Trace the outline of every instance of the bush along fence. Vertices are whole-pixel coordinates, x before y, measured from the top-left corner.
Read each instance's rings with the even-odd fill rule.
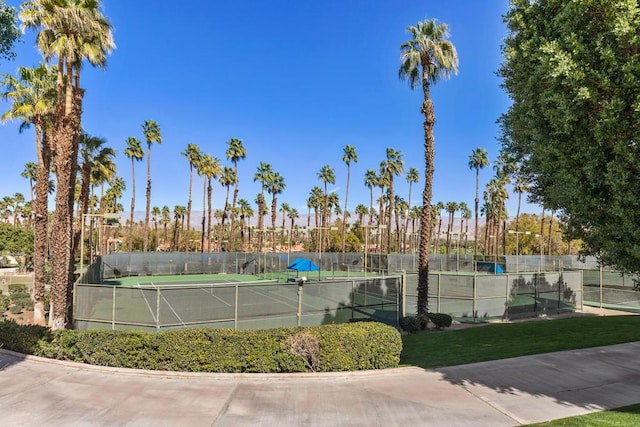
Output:
[[[153,333],[141,331],[98,331],[58,330],[54,332],[44,327],[18,325],[11,321],[0,322],[0,347],[18,352],[51,358],[105,366],[155,370],[194,372],[226,372],[230,373],[257,372],[271,373],[349,371],[398,367],[402,345],[400,334],[395,328],[376,322],[362,322],[301,328],[278,328],[266,330],[242,330],[199,328],[185,329]]]

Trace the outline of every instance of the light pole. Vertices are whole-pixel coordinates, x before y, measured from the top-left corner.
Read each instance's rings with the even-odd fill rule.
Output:
[[[530,235],[532,233],[529,231],[522,231],[508,230],[508,234],[515,234],[516,236],[516,273],[520,272],[519,271],[519,235],[522,234],[526,235]]]
[[[84,252],[84,230],[85,226],[86,218],[96,217],[98,218],[102,218],[106,219],[109,224],[109,220],[116,221],[120,219],[120,215],[116,213],[112,213],[92,214],[87,213],[82,215],[81,234],[80,260],[80,266],[79,270],[80,274],[80,279],[84,278],[83,270]]]

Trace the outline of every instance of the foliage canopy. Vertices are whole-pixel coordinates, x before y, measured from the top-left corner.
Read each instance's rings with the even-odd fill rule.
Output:
[[[522,172],[532,185],[530,200],[558,212],[566,225],[567,238],[584,240],[583,253],[597,255],[601,262],[627,272],[640,272],[640,144],[640,15],[640,6],[636,0],[513,0],[505,18],[509,31],[503,47],[504,61],[499,72],[513,104],[500,119],[503,149],[514,156],[522,164]]]
[[[15,55],[13,48],[15,41],[19,38],[20,34],[16,25],[17,13],[15,8],[7,6],[3,0],[0,0],[0,58],[7,59],[13,59]]]

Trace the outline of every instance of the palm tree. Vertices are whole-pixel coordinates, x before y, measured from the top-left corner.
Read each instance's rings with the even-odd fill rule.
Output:
[[[167,228],[168,225],[171,221],[171,212],[168,206],[164,205],[161,211],[161,217],[160,221],[163,226],[163,244],[167,244],[168,239]]]
[[[378,186],[379,177],[374,169],[368,169],[365,173],[365,178],[364,180],[365,186],[369,188],[370,192],[369,216],[368,221],[368,225],[371,226],[372,224],[373,202],[373,188]]]
[[[414,167],[410,167],[406,175],[406,179],[409,184],[408,197],[407,202],[409,212],[412,208],[411,200],[412,192],[412,185],[419,182],[419,173],[418,169]],[[406,219],[405,230],[408,229],[408,223],[410,216],[408,215]]]
[[[317,175],[320,180],[324,185],[324,195],[322,207],[322,221],[321,230],[327,227],[327,221],[329,213],[328,194],[327,185],[330,183],[335,185],[335,171],[330,165],[326,165],[321,168]],[[322,248],[322,242],[319,243],[321,244],[320,248]],[[322,232],[319,234],[322,236]]]
[[[459,239],[461,239],[463,235],[464,235],[466,239],[466,230],[468,230],[468,218],[469,220],[471,214],[467,204],[465,203],[467,202],[460,202],[458,205],[458,210],[460,213],[461,217],[460,228]],[[464,229],[465,222],[466,220],[466,229]]]
[[[238,210],[240,222],[240,228],[241,228],[240,232],[241,240],[244,246],[245,226],[248,224],[245,224],[245,219],[249,219],[255,214],[251,206],[249,201],[245,199],[238,199]]]
[[[343,150],[344,153],[342,158],[343,162],[347,165],[347,184],[345,196],[345,200],[343,212],[342,235],[342,253],[345,253],[346,247],[346,228],[347,206],[349,193],[350,177],[350,168],[351,162],[358,163],[358,158],[355,147],[351,145],[347,145]]]
[[[475,205],[475,216],[474,239],[474,257],[477,256],[478,240],[478,233],[479,195],[479,170],[489,165],[487,151],[479,147],[475,149],[469,157],[468,165],[470,169],[475,169],[476,173],[476,180]]]
[[[146,199],[145,220],[144,224],[143,247],[143,252],[148,251],[148,235],[151,200],[151,162],[150,157],[152,143],[162,144],[162,138],[159,125],[154,120],[146,120],[142,126],[143,132],[147,145],[147,176]]]
[[[254,182],[258,181],[261,185],[261,191],[259,197],[257,198],[258,210],[258,222],[257,226],[258,230],[263,230],[264,226],[263,222],[264,220],[263,216],[266,212],[266,208],[264,196],[264,192],[273,173],[273,170],[271,165],[265,162],[260,162],[260,164],[257,168],[253,180]],[[258,232],[258,252],[262,251],[263,232]]]
[[[450,255],[451,251],[451,243],[452,239],[451,238],[453,230],[453,225],[455,212],[458,210],[458,204],[455,202],[447,202],[445,206],[446,210],[449,215],[448,217],[447,232],[447,240],[446,238],[447,246],[447,255]]]
[[[212,187],[211,182],[219,176],[222,170],[221,169],[219,160],[209,154],[204,154],[200,160],[198,168],[200,174],[204,176],[207,184],[207,217],[206,240],[208,244],[208,251],[211,251],[211,243],[212,239],[211,232],[211,226],[213,214],[212,203]]]
[[[154,248],[154,249],[158,247],[158,228],[157,230],[158,221],[162,214],[162,212],[158,206],[154,206],[151,211],[152,219],[152,220],[154,224],[154,239],[152,247]],[[131,220],[130,225],[131,230],[133,230],[134,224],[133,220],[132,222]],[[132,233],[129,234],[132,235]]]
[[[111,148],[103,146],[106,144],[106,139],[98,137],[93,137],[84,132],[80,135],[80,156],[82,160],[80,167],[81,180],[80,201],[80,208],[78,213],[79,223],[82,224],[83,216],[88,213],[89,207],[89,196],[92,180],[102,172],[107,173],[105,163],[110,163],[109,167],[113,166],[112,159],[115,155],[115,151]],[[81,235],[81,228],[74,233],[73,245],[74,251],[79,248]],[[104,177],[104,174],[99,176]]]
[[[58,61],[55,110],[52,123],[52,140],[57,141],[54,159],[57,183],[54,222],[52,238],[56,243],[52,251],[51,280],[51,301],[50,326],[54,329],[64,328],[67,321],[67,302],[71,293],[70,286],[73,267],[73,190],[76,177],[78,146],[81,129],[82,102],[84,91],[80,86],[80,72],[85,58],[91,65],[104,68],[107,54],[111,52],[114,46],[110,25],[99,10],[100,4],[97,0],[59,0],[55,2],[47,0],[36,0],[23,3],[20,14],[23,30],[28,28],[39,31],[36,38],[38,47],[47,61],[55,57]]]
[[[526,192],[530,189],[530,186],[523,176],[517,174],[515,184],[513,188],[513,191],[518,194],[518,204],[516,218],[516,231],[519,231],[519,222],[521,203],[522,194]]]
[[[52,121],[56,92],[56,81],[57,71],[55,67],[49,68],[43,64],[36,68],[18,67],[18,78],[4,74],[2,84],[5,89],[2,94],[3,98],[12,101],[11,108],[1,116],[3,122],[10,119],[18,119],[23,120],[20,130],[33,123],[35,129],[37,165],[35,176],[35,201],[32,207],[34,218],[34,319],[36,323],[43,324],[45,320],[44,315],[46,268],[48,249],[48,200],[50,185],[50,173],[52,158]]]
[[[284,183],[284,179],[278,172],[274,172],[269,178],[267,187],[267,191],[272,195],[271,210],[272,238],[272,249],[274,253],[276,249],[275,228],[276,219],[277,211],[277,195],[281,194],[284,189],[286,188],[286,184]]]
[[[230,167],[226,166],[222,170],[219,179],[220,184],[226,189],[225,199],[223,213],[221,220],[221,226],[220,228],[221,232],[219,236],[219,240],[218,246],[222,249],[222,241],[225,228],[225,221],[229,216],[231,214],[228,201],[229,197],[230,188],[237,180],[234,169]]]
[[[318,228],[320,223],[319,220],[319,214],[323,205],[324,200],[324,196],[321,187],[315,186],[311,189],[309,197],[307,200],[307,205],[309,208],[314,210],[314,214],[315,234],[311,237],[313,237],[315,245],[314,246],[315,248],[319,247],[319,230]],[[309,226],[309,220],[308,223]]]
[[[290,208],[287,213],[287,215],[290,220],[289,238],[288,241],[288,252],[292,251],[291,250],[291,244],[293,236],[294,225],[295,221],[299,216],[298,212],[296,208]],[[283,224],[283,228],[284,230],[284,226]]]
[[[30,192],[29,190],[30,201],[34,201],[34,182],[36,181],[36,177],[38,165],[33,162],[28,162],[25,164],[25,168],[21,174],[21,177],[25,178],[29,180],[29,184]]]
[[[190,171],[189,182],[188,201],[186,211],[187,225],[187,229],[190,230],[191,228],[192,195],[193,173],[194,167],[196,167],[201,155],[200,148],[195,144],[189,143],[185,151],[180,154],[185,156],[189,164]],[[187,249],[189,246],[187,244]]]
[[[282,214],[282,226],[283,232],[285,227],[285,222],[287,214],[291,211],[291,208],[289,204],[285,202],[282,202],[279,210]]]
[[[234,188],[231,211],[232,209],[231,224],[231,249],[235,251],[235,213],[238,194],[238,174],[237,165],[238,161],[246,158],[246,149],[243,145],[241,139],[233,138],[227,142],[228,148],[226,152],[226,158],[233,163],[236,180],[234,184]]]
[[[184,219],[186,212],[186,207],[180,205],[176,205],[173,211],[175,223],[174,228],[174,234],[173,239],[172,250],[176,251],[179,250],[179,245],[178,245],[180,233],[182,228],[180,224],[182,219],[182,224],[184,223]]]
[[[421,219],[422,225],[420,231],[419,270],[417,308],[418,315],[426,314],[428,310],[428,284],[430,233],[429,234],[432,190],[435,155],[435,148],[433,128],[436,120],[433,105],[430,96],[430,85],[435,84],[442,79],[448,79],[452,73],[457,73],[458,57],[454,46],[448,39],[448,28],[446,24],[437,24],[435,20],[424,20],[406,29],[411,35],[411,39],[401,45],[401,51],[402,63],[398,74],[401,79],[408,79],[412,90],[421,84],[423,91],[424,99],[421,110],[425,117],[424,123],[425,179],[425,185],[423,193],[423,214]]]
[[[128,244],[128,250],[130,254],[133,250],[133,229],[135,206],[135,162],[144,160],[144,151],[139,140],[134,137],[129,137],[126,142],[127,146],[123,152],[125,156],[131,159],[131,170],[132,192],[130,214],[130,224]]]
[[[388,215],[387,242],[386,246],[387,252],[391,252],[391,231],[392,217],[394,210],[395,212],[394,205],[395,200],[394,195],[394,177],[401,174],[404,170],[404,162],[402,158],[402,153],[392,148],[386,148],[386,160],[381,163],[381,172],[384,171],[383,175],[386,177],[387,189],[387,200],[389,204],[387,215]],[[398,229],[395,233],[399,233]]]
[[[358,224],[361,226],[365,225],[364,224],[364,216],[368,214],[369,212],[368,208],[364,205],[362,204],[358,204],[355,208],[354,212],[355,212],[358,218]]]

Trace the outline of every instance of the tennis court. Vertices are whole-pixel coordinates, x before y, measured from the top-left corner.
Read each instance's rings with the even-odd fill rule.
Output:
[[[306,282],[303,286],[293,283],[261,280],[255,276],[224,274],[214,275],[131,277],[110,280],[103,284],[76,284],[74,316],[77,327],[121,329],[142,328],[174,328],[192,326],[207,326],[241,328],[255,328],[340,323],[362,318],[370,318],[396,325],[398,315],[399,293],[401,277],[393,276]]]

